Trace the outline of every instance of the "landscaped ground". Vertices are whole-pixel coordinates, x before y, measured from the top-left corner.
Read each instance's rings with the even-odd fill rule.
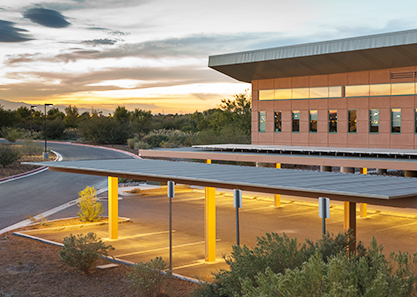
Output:
[[[121,265],[117,267],[104,270],[96,269],[88,275],[65,264],[61,260],[59,255],[60,247],[21,237],[10,233],[0,235],[0,296],[136,296],[130,288],[130,280],[126,275],[133,270],[130,266]],[[188,296],[196,284],[175,278],[171,278],[166,284],[165,291],[167,295],[162,296]],[[98,265],[109,264],[107,260],[100,259]]]
[[[50,161],[54,161],[56,157],[56,155],[52,153],[49,154],[49,158],[48,160],[44,160],[42,154],[40,155],[28,156],[30,155],[24,156],[18,161],[4,168],[0,165],[0,179],[6,177],[23,173],[29,171],[33,170],[39,167],[40,166],[24,165],[20,163],[23,162],[37,162]]]

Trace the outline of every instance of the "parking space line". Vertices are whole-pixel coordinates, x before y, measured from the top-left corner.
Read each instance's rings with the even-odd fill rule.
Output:
[[[149,236],[154,235],[165,234],[170,232],[168,231],[161,231],[159,232],[147,233],[134,235],[132,236],[120,237],[116,240],[122,240],[134,238]],[[104,238],[103,241],[114,241],[107,238]],[[177,231],[173,230],[171,231],[174,233]]]
[[[142,251],[130,253],[118,255],[114,256],[116,257],[121,257],[133,255],[148,253],[156,251],[166,250],[170,248],[168,247],[162,247],[164,248],[159,248],[155,249]],[[173,246],[172,248],[176,248],[189,246],[203,244],[205,243],[205,241],[202,241],[198,242],[190,243],[178,245]],[[220,241],[220,239],[216,239],[216,243],[218,241]]]
[[[384,231],[387,230],[401,228],[403,227],[417,224],[417,222],[413,222],[413,223],[406,224],[397,226],[390,227],[382,229],[376,230],[376,232]]]

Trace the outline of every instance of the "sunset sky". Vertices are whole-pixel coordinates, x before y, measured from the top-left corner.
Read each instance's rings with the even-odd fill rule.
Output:
[[[250,88],[250,84],[238,82],[207,67],[209,55],[258,49],[411,29],[417,29],[417,1],[317,0],[220,0],[203,1],[193,0],[64,0],[48,1],[0,0],[0,99],[31,104],[75,105],[79,107],[112,110],[119,104],[131,110],[137,108],[167,113],[184,113],[216,107],[222,98],[229,98]]]

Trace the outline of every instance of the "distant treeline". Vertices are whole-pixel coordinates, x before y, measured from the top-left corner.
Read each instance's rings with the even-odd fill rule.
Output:
[[[160,114],[152,115],[151,111],[137,109],[130,111],[121,105],[117,107],[112,116],[105,116],[97,112],[79,114],[78,108],[70,105],[62,112],[57,108],[48,108],[46,119],[46,133],[48,139],[65,140],[78,140],[87,141],[98,144],[128,144],[133,148],[171,147],[188,146],[195,144],[233,143],[250,143],[251,125],[251,100],[247,93],[236,94],[233,99],[222,99],[220,105],[216,108],[184,115],[174,114]],[[0,133],[2,137],[13,139],[22,138],[44,139],[45,130],[45,114],[38,110],[31,110],[27,107],[21,107],[15,110],[7,110],[0,106]]]

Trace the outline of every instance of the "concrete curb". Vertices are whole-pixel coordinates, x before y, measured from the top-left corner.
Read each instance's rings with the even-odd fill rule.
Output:
[[[13,236],[14,235],[34,240],[44,243],[53,245],[61,247],[63,247],[63,244],[61,243],[56,242],[44,239],[34,236],[19,232],[13,232]],[[123,260],[117,258],[100,256],[101,258],[109,260],[111,262],[125,265],[130,266],[135,266],[136,264],[132,262]],[[181,274],[172,273],[172,276],[182,280],[189,281],[195,283],[202,283],[202,281],[197,280],[197,279],[184,276],[180,275]],[[166,275],[168,274],[164,272],[162,272]]]

